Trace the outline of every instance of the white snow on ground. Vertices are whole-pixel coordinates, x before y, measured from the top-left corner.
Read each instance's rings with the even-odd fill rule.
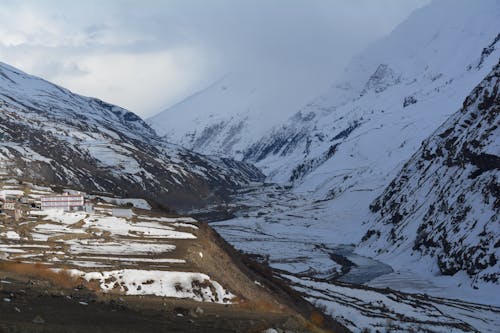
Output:
[[[140,262],[161,263],[186,263],[186,260],[182,259],[164,258],[140,258],[136,257],[132,258],[122,257],[114,257],[106,256],[105,259],[108,260],[121,261],[128,262],[126,261]],[[103,259],[103,257],[91,256],[82,256],[86,259]]]
[[[40,240],[47,240],[48,237],[54,237],[56,232],[68,234],[81,232],[84,233],[86,229],[93,228],[95,233],[110,232],[117,235],[136,237],[143,237],[173,239],[195,239],[196,237],[190,233],[175,230],[175,227],[181,227],[192,226],[186,223],[184,225],[174,224],[164,225],[160,223],[179,221],[183,221],[190,222],[195,220],[188,218],[153,218],[145,219],[144,216],[140,218],[148,222],[134,222],[128,219],[120,217],[101,215],[89,215],[84,212],[64,212],[60,210],[49,210],[45,211],[31,211],[31,216],[45,216],[43,220],[57,222],[61,224],[48,223],[35,225],[34,230],[37,232],[33,234],[34,238]],[[77,227],[71,226],[78,222],[83,222],[81,226]]]
[[[64,243],[70,245],[69,252],[75,254],[101,254],[118,255],[122,254],[133,255],[145,255],[158,254],[170,252],[176,248],[175,245],[167,244],[159,244],[154,242],[150,243],[138,242],[107,242],[83,240],[71,240]]]
[[[175,222],[195,223],[197,222],[196,220],[190,217],[178,217],[174,218],[166,217],[153,217],[142,215],[140,215],[136,218],[143,220],[152,220],[162,222],[174,223]]]
[[[222,287],[218,282],[211,280],[208,275],[200,273],[167,271],[123,269],[123,270],[96,272],[85,272],[77,270],[71,270],[70,274],[83,278],[88,281],[95,280],[99,281],[102,290],[106,292],[122,292],[127,295],[153,295],[166,297],[187,298],[202,302],[209,302],[225,304],[230,304],[234,296]]]
[[[391,290],[374,290],[348,285],[310,281],[288,276],[295,285],[296,290],[304,292],[308,295],[307,299],[326,310],[326,312],[344,324],[354,332],[361,332],[367,328],[384,332],[485,332],[497,333],[500,325],[500,308],[448,299],[436,298],[421,294],[406,294]]]
[[[13,231],[8,231],[5,233],[0,233],[1,238],[2,237],[6,237],[8,239],[15,240],[19,240],[20,238],[19,234],[17,232]]]
[[[337,219],[335,214],[325,208],[326,202],[314,202],[306,197],[296,195],[279,186],[271,186],[264,188],[247,189],[247,193],[237,197],[238,202],[250,208],[239,213],[236,218],[211,224],[223,237],[239,249],[249,253],[261,255],[267,258],[271,267],[298,275],[304,274],[320,278],[331,278],[337,276],[342,266],[331,257],[332,253],[347,255],[350,261],[364,261],[363,266],[366,270],[359,274],[368,279],[372,274],[377,275],[383,272],[392,272],[387,265],[380,264],[376,261],[361,257],[353,253],[353,247],[348,241],[359,239],[362,235],[362,230],[354,224],[345,219]]]
[[[125,205],[131,203],[136,208],[147,210],[151,210],[151,206],[150,205],[146,200],[137,198],[117,198],[104,196],[98,195],[100,196],[94,195],[90,195],[87,197],[92,198],[99,198],[108,203],[119,205]]]
[[[71,225],[84,219],[88,215],[84,212],[65,212],[62,210],[53,209],[53,210],[38,211],[34,210],[30,212],[30,215],[35,216],[45,216],[44,220],[59,222],[67,225]]]
[[[4,198],[9,195],[17,196],[25,194],[24,193],[24,192],[20,190],[12,190],[6,189],[8,190],[1,190],[0,193],[0,198]]]
[[[118,235],[138,235],[142,237],[169,238],[184,239],[195,239],[196,237],[192,234],[173,230],[173,228],[153,222],[143,223],[132,223],[123,218],[110,216],[111,217],[106,217],[94,218],[92,217],[85,220],[86,226],[98,228],[103,231],[108,231]]]

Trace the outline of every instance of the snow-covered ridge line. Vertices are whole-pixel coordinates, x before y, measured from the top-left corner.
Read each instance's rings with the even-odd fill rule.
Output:
[[[157,132],[167,140],[201,153],[241,159],[244,151],[252,142],[261,137],[274,126],[280,124],[283,119],[293,114],[298,107],[314,96],[303,90],[299,92],[292,87],[299,86],[298,81],[290,80],[285,87],[281,77],[278,83],[270,79],[256,78],[244,73],[234,72],[226,75],[202,91],[196,93],[179,103],[146,120]],[[295,90],[296,94],[292,95],[288,92]]]
[[[304,107],[291,118],[267,133],[263,138],[254,141],[243,153],[244,159],[257,164],[269,176],[269,180],[280,182],[293,181],[304,190],[312,190],[324,198],[332,187],[339,187],[330,180],[348,168],[357,169],[378,170],[383,167],[378,162],[390,152],[386,169],[391,170],[411,155],[422,141],[450,115],[445,109],[457,109],[467,95],[487,74],[495,64],[500,54],[498,42],[498,21],[500,17],[500,4],[493,0],[482,1],[478,6],[470,6],[470,1],[444,1],[435,2],[418,10],[389,35],[352,60],[343,77],[331,90],[318,97],[314,102]],[[321,177],[328,182],[322,188],[318,188],[316,179]],[[370,145],[378,144],[377,155],[366,150]],[[340,144],[335,154],[328,153],[335,144]],[[338,136],[353,127],[358,127],[343,137]],[[445,22],[441,19],[444,14],[449,18]],[[345,187],[353,186],[352,181],[348,181]],[[297,182],[298,169],[301,181]],[[349,161],[349,166],[345,166],[343,161]]]
[[[0,62],[0,159],[10,165],[9,172],[17,178],[79,188],[87,192],[111,192],[130,197],[144,198],[154,204],[172,208],[185,209],[212,201],[221,200],[232,190],[244,184],[262,179],[262,175],[258,169],[247,163],[219,159],[198,154],[161,140],[145,122],[133,113],[97,99],[81,96],[36,77],[24,73]]]

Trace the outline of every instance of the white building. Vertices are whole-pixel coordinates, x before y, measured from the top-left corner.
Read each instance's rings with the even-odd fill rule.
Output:
[[[134,215],[132,210],[130,209],[116,208],[112,208],[112,215],[118,217],[132,218],[133,216]]]
[[[84,199],[83,195],[77,194],[79,195],[71,195],[66,193],[62,195],[57,195],[41,196],[41,210],[57,209],[61,209],[66,211],[70,211],[74,210],[83,209],[84,203]]]
[[[12,210],[12,211],[16,209],[17,207],[16,203],[14,202],[5,202],[3,205],[3,209],[6,210]]]

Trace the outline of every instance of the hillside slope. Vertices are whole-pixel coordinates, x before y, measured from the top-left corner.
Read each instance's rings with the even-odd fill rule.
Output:
[[[302,90],[291,97],[289,92],[298,90],[302,83],[291,80],[285,86],[282,78],[275,80],[270,78],[256,77],[243,73],[230,73],[198,93],[148,119],[148,124],[167,140],[201,153],[230,157],[241,159],[244,151],[250,144],[294,113],[296,109],[314,95]]]
[[[219,200],[236,187],[261,178],[260,172],[249,164],[206,157],[162,141],[146,123],[133,113],[100,100],[81,96],[36,77],[31,76],[5,64],[0,63],[0,160],[8,165],[7,169],[18,178],[76,187],[87,191],[110,192],[126,197],[142,197],[161,205],[183,209]]]
[[[500,212],[500,128],[500,62],[494,69],[472,92],[465,100],[461,109],[452,116],[427,139],[422,146],[404,166],[398,175],[370,207],[375,214],[370,223],[370,229],[363,239],[362,246],[370,248],[382,257],[403,257],[415,253],[434,258],[441,275],[453,275],[462,271],[467,273],[475,284],[485,282],[500,283],[500,227],[498,219]]]

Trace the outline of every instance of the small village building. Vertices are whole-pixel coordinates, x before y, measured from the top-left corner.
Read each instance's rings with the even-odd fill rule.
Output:
[[[16,221],[20,219],[23,215],[23,213],[20,206],[18,202],[14,201],[4,201],[2,207],[2,212],[8,216],[13,217]]]
[[[84,206],[84,199],[83,195],[79,194],[73,194],[71,195],[66,193],[61,195],[50,195],[41,197],[41,210],[60,209],[67,211],[82,210]]]
[[[94,205],[92,203],[86,202],[84,206],[84,210],[85,212],[90,214],[94,213]]]
[[[6,210],[15,210],[17,206],[17,203],[13,201],[7,201],[3,203],[3,209]]]
[[[134,215],[132,210],[131,209],[117,208],[112,208],[112,215],[118,217],[132,218],[133,216]]]

